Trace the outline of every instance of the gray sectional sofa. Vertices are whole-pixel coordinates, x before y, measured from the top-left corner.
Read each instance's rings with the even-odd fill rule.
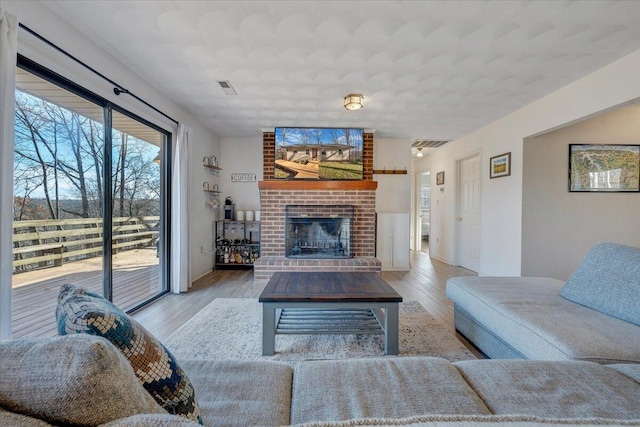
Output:
[[[386,357],[336,361],[304,361],[295,366],[269,361],[236,361],[184,360],[179,362],[193,384],[204,426],[266,426],[289,425],[320,426],[402,425],[410,426],[577,425],[640,425],[640,364],[605,365],[579,361],[478,360],[451,363],[442,359],[425,357]],[[116,347],[104,338],[80,334],[41,340],[17,340],[0,345],[0,425],[14,427],[63,425],[119,427],[166,426],[197,426],[194,422],[177,415],[170,415],[153,401],[138,382],[132,368]]]
[[[53,338],[15,340],[0,344],[0,426],[16,427],[79,426],[126,427],[198,426],[189,417],[210,426],[427,426],[432,427],[465,426],[640,425],[640,327],[636,321],[639,314],[640,249],[606,243],[593,248],[567,284],[551,279],[513,278],[458,278],[449,280],[446,293],[455,301],[456,327],[490,356],[503,359],[455,362],[429,357],[394,357],[325,361],[303,361],[294,366],[270,361],[173,360],[171,354],[136,322],[99,297],[67,285],[61,289],[58,317],[60,331],[82,332]],[[171,397],[158,400],[150,384],[160,385],[160,392]],[[178,407],[189,409],[180,416],[166,412]],[[176,387],[166,385],[177,376]]]
[[[566,282],[550,278],[518,277],[458,277],[447,280],[446,296],[454,302],[455,328],[490,358],[553,360],[581,360],[602,363],[640,363],[640,249],[613,243],[601,243],[594,246]]]

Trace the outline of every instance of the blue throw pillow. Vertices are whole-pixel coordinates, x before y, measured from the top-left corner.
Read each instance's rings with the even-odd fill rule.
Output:
[[[560,295],[566,299],[588,307],[603,313],[629,322],[640,326],[640,249],[615,243],[599,243],[592,248],[565,284],[561,290]]]
[[[139,323],[102,297],[72,285],[62,285],[59,295],[56,315],[59,334],[84,333],[104,337],[113,343],[124,355],[129,360],[138,379],[143,386],[158,403],[171,414],[180,415],[202,424],[202,420],[192,384],[171,353]]]

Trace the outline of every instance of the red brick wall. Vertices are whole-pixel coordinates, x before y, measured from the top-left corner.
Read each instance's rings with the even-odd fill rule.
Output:
[[[363,140],[363,180],[373,180],[373,162],[374,142],[373,133],[364,133]]]
[[[263,180],[270,180],[275,179],[275,169],[274,165],[275,159],[275,132],[263,132]]]
[[[355,212],[353,250],[355,256],[375,256],[375,189],[359,190],[342,189],[338,190],[330,189],[311,190],[297,189],[260,189],[261,231],[261,256],[284,256],[285,210],[286,205],[355,205]]]

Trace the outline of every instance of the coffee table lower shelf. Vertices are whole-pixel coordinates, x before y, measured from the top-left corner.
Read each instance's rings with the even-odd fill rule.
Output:
[[[317,334],[385,334],[382,325],[372,309],[283,309],[276,312],[276,334],[296,334],[300,335]]]
[[[275,303],[263,302],[263,355],[267,356],[275,354],[275,334],[304,335],[327,334],[384,334],[385,351],[386,355],[398,355],[398,303],[382,303],[378,302],[354,303],[327,302],[319,303],[304,303],[300,302],[292,303],[277,302]]]

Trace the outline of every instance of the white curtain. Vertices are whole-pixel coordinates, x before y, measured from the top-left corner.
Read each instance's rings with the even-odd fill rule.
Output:
[[[15,97],[15,78],[17,54],[17,38],[18,22],[17,17],[7,12],[0,7],[0,184],[0,238],[0,341],[11,339],[12,264],[13,257],[12,253],[13,191],[13,185],[9,185],[13,180],[14,121]]]
[[[175,293],[186,292],[191,285],[190,258],[189,254],[190,246],[189,230],[190,212],[189,181],[190,166],[189,155],[189,143],[191,128],[181,123],[178,127],[177,138],[173,152],[172,176],[171,239],[170,251],[171,255],[171,290]]]

